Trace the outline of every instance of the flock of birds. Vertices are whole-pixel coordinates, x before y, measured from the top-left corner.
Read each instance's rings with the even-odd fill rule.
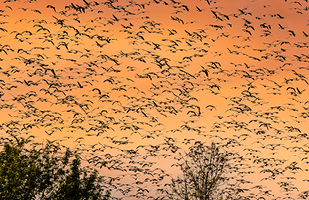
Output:
[[[275,0],[271,2],[264,0],[243,1],[203,0],[133,0],[63,1],[63,5],[52,5],[51,1],[35,0],[4,0],[0,10],[0,129],[1,143],[14,140],[17,135],[28,137],[39,146],[43,138],[59,148],[71,147],[84,158],[85,165],[98,169],[106,179],[106,185],[116,199],[175,199],[170,188],[171,179],[176,178],[179,171],[176,163],[180,162],[179,153],[183,154],[191,145],[204,143],[209,145],[212,141],[230,154],[229,167],[226,172],[227,180],[221,187],[227,197],[237,199],[305,199],[309,198],[308,159],[309,146],[306,123],[309,116],[308,81],[309,60],[308,41],[309,27],[308,14],[309,6],[307,0]]]

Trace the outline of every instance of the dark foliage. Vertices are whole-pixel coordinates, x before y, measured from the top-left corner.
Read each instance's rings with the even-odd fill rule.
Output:
[[[103,179],[96,170],[91,172],[81,167],[81,160],[78,155],[74,155],[68,148],[64,154],[60,152],[60,148],[49,142],[42,148],[38,150],[33,147],[30,150],[25,147],[27,143],[23,138],[15,143],[8,143],[4,144],[3,149],[0,153],[0,199],[23,199],[28,200],[35,199],[58,200],[56,199],[77,200],[106,200],[110,198],[110,194],[108,190],[104,193],[102,186]]]

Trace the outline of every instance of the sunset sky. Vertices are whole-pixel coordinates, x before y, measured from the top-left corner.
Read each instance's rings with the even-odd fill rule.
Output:
[[[232,153],[230,163],[237,169],[226,175],[232,178],[221,187],[229,187],[234,184],[246,190],[233,195],[255,199],[283,199],[287,197],[302,199],[309,195],[308,151],[309,83],[308,77],[309,63],[308,39],[309,33],[309,5],[307,0],[292,1],[288,0],[229,0],[151,0],[69,1],[65,0],[49,1],[40,0],[32,1],[4,0],[0,8],[0,128],[0,136],[6,138],[12,135],[35,136],[34,141],[44,143],[49,140],[74,149],[86,160],[94,160],[89,165],[95,167],[108,180],[106,185],[116,197],[126,199],[165,197],[171,178],[176,178],[180,171],[173,164],[178,162],[177,157],[197,141],[201,141],[208,145],[215,141],[224,150]],[[103,167],[103,160],[108,163]]]

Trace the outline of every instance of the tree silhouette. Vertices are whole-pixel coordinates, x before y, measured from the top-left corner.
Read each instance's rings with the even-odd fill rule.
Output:
[[[64,155],[60,153],[60,147],[48,142],[45,147],[37,150],[33,147],[30,150],[24,147],[29,142],[23,139],[13,142],[4,144],[3,149],[0,153],[0,199],[51,199],[55,200],[59,199],[76,200],[86,199],[97,200],[108,200],[110,195],[108,190],[104,195],[101,183],[103,182],[103,178],[99,176],[97,171],[95,170],[90,173],[84,168],[80,168],[81,160],[78,156],[73,154],[68,148],[65,152]]]
[[[222,194],[219,189],[220,184],[225,181],[224,172],[227,166],[228,157],[228,153],[219,151],[219,147],[212,143],[211,146],[207,146],[197,141],[194,145],[189,148],[189,152],[184,156],[181,156],[181,162],[179,163],[182,173],[177,179],[173,179],[171,184],[173,191],[173,199],[180,199],[189,200],[189,199],[203,200],[222,199]]]

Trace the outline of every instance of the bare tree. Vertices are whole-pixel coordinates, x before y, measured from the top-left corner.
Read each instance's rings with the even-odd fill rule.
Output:
[[[181,155],[179,166],[180,166],[182,173],[178,178],[173,180],[172,184],[173,192],[173,199],[195,200],[207,200],[220,199],[221,195],[218,187],[225,179],[223,175],[226,167],[227,167],[228,153],[219,151],[219,147],[212,143],[211,146],[207,146],[200,142],[196,142],[194,145],[189,148],[189,152],[184,156]]]

